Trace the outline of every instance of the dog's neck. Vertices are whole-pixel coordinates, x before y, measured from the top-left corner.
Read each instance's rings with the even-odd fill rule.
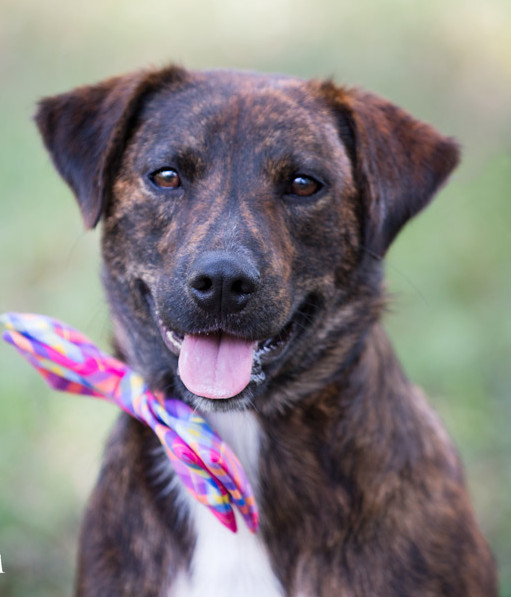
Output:
[[[337,467],[344,467],[343,474],[366,474],[370,469],[377,479],[377,471],[400,466],[403,458],[411,457],[414,447],[418,451],[424,450],[422,432],[419,424],[417,434],[409,434],[404,422],[413,426],[425,407],[422,395],[407,379],[383,328],[380,324],[375,324],[369,332],[357,357],[346,367],[342,369],[323,390],[306,397],[286,415],[264,420],[262,424],[271,436],[287,436],[298,458],[301,451],[312,450],[317,438],[323,438],[323,450],[328,450],[328,454],[323,453],[323,465],[330,457]],[[401,440],[405,434],[409,453],[403,454]],[[304,446],[302,450],[292,437],[299,437]],[[357,458],[357,465],[352,470],[351,466]]]

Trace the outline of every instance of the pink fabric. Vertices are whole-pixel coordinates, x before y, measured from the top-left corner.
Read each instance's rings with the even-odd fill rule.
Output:
[[[226,527],[235,532],[236,524],[232,504],[236,505],[250,530],[256,533],[258,526],[258,513],[254,496],[242,467],[232,450],[211,428],[204,419],[183,402],[151,393],[142,378],[121,361],[100,351],[86,336],[63,323],[43,315],[8,313],[1,316],[0,320],[7,329],[2,337],[10,343],[33,365],[52,387],[58,390],[101,398],[117,405],[129,414],[153,429],[164,447],[176,473],[190,493],[210,510]]]

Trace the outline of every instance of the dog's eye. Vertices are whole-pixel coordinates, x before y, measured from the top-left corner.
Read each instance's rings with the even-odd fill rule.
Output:
[[[307,197],[311,196],[315,194],[322,188],[322,184],[313,178],[308,176],[302,175],[298,175],[292,179],[287,189],[287,194],[294,195],[300,197]]]
[[[181,186],[181,182],[180,177],[177,171],[171,168],[164,167],[150,174],[149,177],[152,183],[161,188],[170,189],[175,189]]]

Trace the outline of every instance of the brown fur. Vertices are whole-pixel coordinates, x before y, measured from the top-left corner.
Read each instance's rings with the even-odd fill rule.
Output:
[[[74,190],[88,228],[102,219],[103,279],[111,308],[117,353],[143,374],[151,387],[177,396],[200,409],[254,409],[261,427],[261,535],[285,595],[363,597],[491,597],[497,593],[493,560],[474,519],[457,454],[421,392],[407,381],[379,324],[383,304],[381,259],[401,227],[426,205],[459,160],[456,144],[385,100],[357,90],[341,89],[333,84],[235,72],[193,73],[172,67],[161,71],[140,72],[42,101],[36,120],[58,170]],[[110,441],[99,481],[89,505],[82,533],[76,595],[165,595],[178,571],[188,567],[196,533],[186,511],[179,508],[174,489],[163,497],[154,469],[162,455],[151,432],[122,416]],[[167,350],[155,320],[154,309],[168,328],[184,333],[202,333],[219,329],[258,342],[279,334],[293,319],[297,330],[281,358],[264,368],[266,379],[227,401],[212,401],[190,394],[176,374],[176,357]],[[258,287],[244,308],[220,315],[199,310],[191,298],[187,281],[198,257],[208,252],[238,257],[258,271]],[[178,170],[184,183],[178,191],[157,191],[147,183],[147,173],[167,164]],[[290,197],[285,185],[298,174],[313,174],[324,186],[313,198]]]

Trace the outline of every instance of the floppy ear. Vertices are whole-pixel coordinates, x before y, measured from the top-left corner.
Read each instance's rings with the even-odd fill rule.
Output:
[[[144,98],[161,85],[184,78],[184,71],[174,66],[159,71],[141,71],[107,80],[96,85],[80,87],[67,93],[43,99],[38,105],[35,119],[44,142],[59,173],[69,185],[77,198],[86,228],[94,228],[106,208],[113,179],[120,164],[124,147]]]
[[[363,198],[366,218],[364,231],[366,248],[378,255],[382,256],[404,224],[426,206],[457,164],[459,159],[459,148],[454,140],[442,136],[432,127],[415,119],[402,109],[387,101],[374,95],[356,90],[339,89],[329,82],[322,86],[330,104],[334,106],[339,119],[341,134],[353,162],[355,179]]]

